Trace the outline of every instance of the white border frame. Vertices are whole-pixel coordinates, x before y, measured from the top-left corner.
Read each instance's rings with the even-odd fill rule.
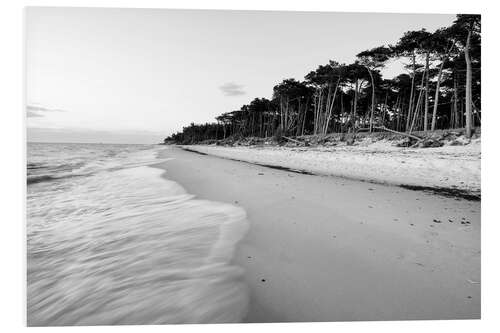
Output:
[[[0,325],[4,332],[10,332],[9,328],[25,329],[25,278],[26,274],[25,259],[25,142],[24,85],[24,6],[114,7],[141,8],[231,9],[367,12],[420,13],[482,13],[483,59],[482,63],[483,99],[482,108],[487,111],[483,117],[482,135],[483,164],[482,169],[483,184],[482,209],[482,320],[450,321],[366,322],[275,324],[150,326],[115,326],[60,328],[56,330],[128,331],[166,331],[190,332],[201,330],[211,332],[252,332],[256,330],[285,330],[298,333],[310,329],[321,331],[341,330],[348,332],[366,331],[377,332],[403,332],[444,331],[451,330],[455,332],[492,331],[500,326],[497,318],[500,277],[498,263],[500,229],[495,206],[499,200],[494,197],[500,185],[498,173],[499,168],[497,152],[499,139],[494,133],[493,124],[499,124],[500,108],[493,104],[498,77],[498,66],[495,62],[500,53],[495,32],[500,32],[498,6],[495,2],[455,0],[451,1],[421,0],[412,3],[394,0],[372,1],[368,0],[348,1],[341,3],[317,0],[300,1],[246,0],[242,1],[216,0],[205,1],[201,0],[56,0],[4,0],[0,6],[1,41],[0,66],[0,102],[3,118],[0,133],[1,152],[0,175],[3,180],[0,184],[1,221],[0,238],[1,265],[2,269],[0,287]],[[29,328],[35,330],[51,331],[56,328]]]

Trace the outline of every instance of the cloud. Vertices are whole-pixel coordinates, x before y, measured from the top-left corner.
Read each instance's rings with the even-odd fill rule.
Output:
[[[232,82],[228,82],[219,87],[219,89],[223,92],[225,96],[235,96],[244,95],[245,91],[242,89],[244,86]]]
[[[44,117],[43,113],[52,112],[66,112],[66,111],[61,109],[49,108],[37,105],[27,105],[26,110],[27,108],[27,116],[28,118],[37,117]]]

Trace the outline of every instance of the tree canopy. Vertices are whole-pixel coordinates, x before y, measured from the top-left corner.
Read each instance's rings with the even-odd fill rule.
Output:
[[[264,97],[256,98],[236,110],[221,113],[214,123],[200,124],[193,123],[167,138],[164,142],[193,143],[209,140],[219,140],[231,137],[268,137],[278,134],[291,136],[312,135],[324,135],[329,133],[367,130],[371,131],[383,127],[397,131],[411,132],[465,127],[468,133],[481,124],[481,15],[467,15],[459,14],[451,26],[441,28],[431,33],[424,29],[406,32],[392,45],[383,45],[360,52],[352,63],[346,64],[331,60],[306,74],[302,80],[287,78],[274,86],[270,99]],[[383,78],[380,71],[390,61],[396,59],[406,61],[406,73],[402,73],[391,79]]]

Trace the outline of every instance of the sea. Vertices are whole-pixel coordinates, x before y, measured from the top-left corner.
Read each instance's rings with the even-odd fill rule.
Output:
[[[246,315],[249,299],[243,268],[233,264],[232,259],[236,245],[248,229],[245,211],[240,207],[224,203],[198,199],[177,183],[168,179],[168,152],[164,146],[152,145],[27,143],[27,320],[29,326],[174,324],[241,322]],[[167,166],[166,171],[154,166],[164,162]]]

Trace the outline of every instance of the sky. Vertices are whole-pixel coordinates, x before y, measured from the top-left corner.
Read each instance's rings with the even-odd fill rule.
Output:
[[[452,23],[456,16],[444,14],[391,14],[308,12],[190,10],[27,7],[26,12],[26,77],[27,133],[28,141],[59,142],[159,143],[165,137],[192,123],[211,122],[222,113],[238,109],[256,97],[271,97],[273,86],[287,78],[303,79],[306,74],[332,59],[344,64],[354,61],[356,53],[381,45],[394,44],[404,32],[423,28],[432,31]],[[401,63],[395,62],[387,66],[383,73],[384,77],[393,77],[402,72]]]

